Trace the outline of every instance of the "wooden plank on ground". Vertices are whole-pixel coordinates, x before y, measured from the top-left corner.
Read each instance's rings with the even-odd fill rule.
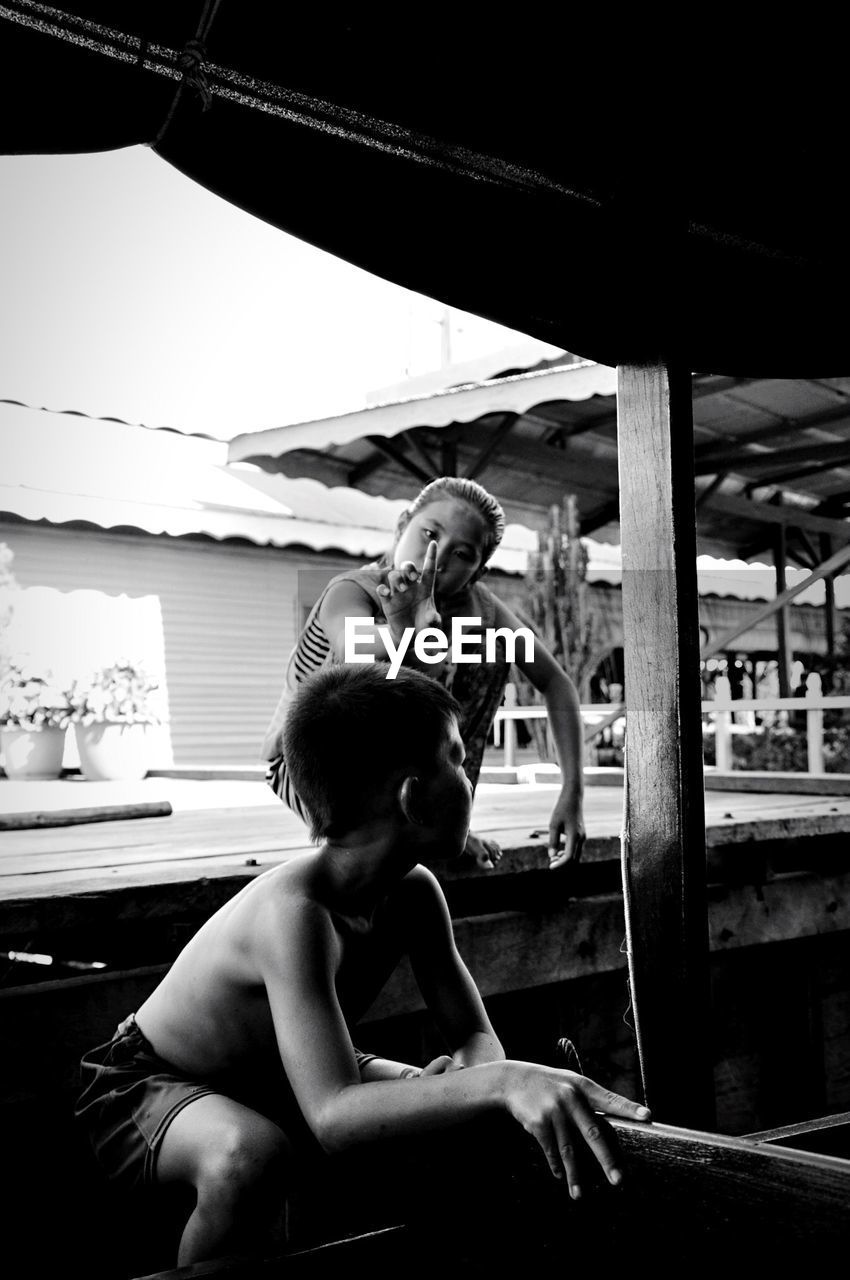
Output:
[[[40,810],[0,815],[0,831],[64,827],[101,822],[131,820],[145,818],[170,816],[173,811],[169,801],[100,806],[53,810]]]
[[[850,774],[836,774],[822,773],[814,774],[797,772],[733,771],[707,771],[705,778],[706,789],[720,791],[748,792],[762,794],[775,793],[784,794],[805,794],[817,796],[839,795],[850,796]]]

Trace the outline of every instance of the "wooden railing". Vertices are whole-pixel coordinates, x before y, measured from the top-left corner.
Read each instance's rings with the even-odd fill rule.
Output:
[[[720,772],[734,769],[732,742],[734,733],[754,733],[761,727],[755,721],[756,716],[775,716],[786,721],[791,714],[806,713],[807,772],[813,774],[825,773],[824,740],[824,710],[850,710],[850,696],[823,696],[821,677],[814,672],[808,676],[804,696],[745,699],[733,699],[728,679],[720,676],[716,683],[716,698],[702,703],[702,712],[712,717],[715,741],[715,765]],[[748,716],[752,721],[748,724],[735,723],[733,717]]]
[[[504,725],[504,766],[513,767],[516,762],[516,720],[548,719],[548,711],[545,705],[540,704],[522,705],[518,704],[517,686],[509,682],[506,687],[504,705],[499,708],[495,716],[493,728],[495,746],[501,745],[502,735],[502,725]],[[585,743],[592,742],[607,728],[624,719],[625,715],[625,703],[600,704],[582,704],[581,711],[584,727]]]
[[[824,711],[850,709],[850,696],[823,696],[820,675],[813,673],[808,676],[804,696],[733,699],[728,678],[719,676],[715,685],[715,698],[701,702],[702,715],[710,717],[714,733],[716,770],[726,772],[734,769],[733,734],[756,734],[764,725],[764,717],[777,717],[780,723],[794,713],[806,713],[807,772],[811,774],[825,773],[824,738]],[[494,724],[494,743],[499,746],[504,735],[504,766],[513,767],[516,762],[516,720],[547,719],[548,712],[545,705],[518,705],[516,686],[511,683],[506,686],[505,703],[497,712]],[[582,704],[581,711],[585,729],[585,742],[593,742],[607,728],[625,720],[626,708],[625,703],[609,704]],[[743,725],[734,718],[747,715],[751,722]],[[757,723],[756,716],[762,717],[762,724]]]

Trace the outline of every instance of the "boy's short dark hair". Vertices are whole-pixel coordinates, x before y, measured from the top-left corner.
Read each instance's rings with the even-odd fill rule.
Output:
[[[402,667],[393,679],[387,678],[388,664],[378,662],[359,665],[334,664],[312,674],[299,685],[287,710],[282,736],[282,748],[286,769],[297,795],[311,817],[311,833],[314,840],[350,830],[373,812],[375,795],[387,781],[407,770],[434,768],[437,751],[452,716],[461,721],[461,709],[450,693],[432,677]]]

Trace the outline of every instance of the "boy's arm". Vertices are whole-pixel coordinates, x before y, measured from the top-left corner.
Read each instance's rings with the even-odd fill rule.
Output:
[[[579,858],[585,835],[582,812],[584,745],[584,737],[579,696],[573,682],[539,638],[535,637],[533,660],[526,661],[524,645],[517,644],[516,664],[543,696],[548,710],[548,722],[555,744],[562,775],[562,788],[550,819],[549,838],[549,867],[556,868]],[[497,601],[496,626],[515,630],[522,625],[514,613],[501,601]],[[561,835],[564,840],[564,848],[560,846]]]
[[[421,1073],[421,1069],[410,1064],[388,1059],[375,1054],[366,1054],[356,1050],[355,1051],[360,1078],[363,1083],[374,1082],[380,1080],[403,1079],[416,1077]]]
[[[404,913],[404,935],[408,940],[408,950],[412,969],[426,1005],[431,1012],[456,1064],[466,1066],[503,1060],[505,1054],[487,1013],[479,991],[456,947],[449,910],[442,890],[433,873],[419,865],[406,877],[401,890],[401,907]]]
[[[579,1174],[574,1148],[577,1137],[587,1144],[613,1184],[620,1181],[619,1159],[613,1139],[601,1123],[594,1109],[635,1120],[649,1119],[649,1111],[572,1072],[520,1062],[499,1061],[423,1076],[414,1080],[361,1083],[351,1040],[337,999],[334,980],[340,945],[327,912],[300,898],[271,905],[263,921],[258,921],[253,940],[254,952],[265,984],[283,1065],[305,1119],[327,1152],[388,1138],[427,1134],[493,1111],[507,1112],[537,1139],[555,1176],[568,1179],[572,1195],[578,1194]]]

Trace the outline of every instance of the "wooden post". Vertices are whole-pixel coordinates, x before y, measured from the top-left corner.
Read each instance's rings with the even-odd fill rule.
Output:
[[[786,697],[790,696],[790,674],[792,659],[789,642],[789,622],[787,606],[783,605],[776,613],[779,697]],[[784,525],[779,525],[776,531],[773,549],[777,597],[781,596],[786,591],[786,579],[785,572],[787,560],[786,543],[786,530]]]
[[[808,707],[807,712],[807,766],[809,774],[821,774],[825,772],[825,765],[823,745],[823,709]],[[806,681],[806,700],[819,700],[822,696],[822,684],[820,674],[810,673]]]
[[[618,384],[618,430],[621,530],[623,561],[622,590],[627,728],[623,848],[623,877],[632,1004],[646,1101],[659,1121],[708,1130],[714,1123],[713,1071],[710,1050],[710,1010],[703,766],[691,389],[689,374],[658,367],[620,366]]]
[[[714,713],[715,723],[715,764],[718,771],[727,772],[734,768],[731,738],[731,727],[732,717],[729,711],[719,711]],[[715,685],[715,694],[718,701],[731,701],[731,684],[727,676],[717,677]]]
[[[504,757],[503,762],[505,767],[514,767],[516,763],[516,743],[517,739],[516,720],[507,717],[504,721]],[[504,704],[507,709],[517,706],[517,689],[514,683],[508,682],[505,688],[504,697]]]

